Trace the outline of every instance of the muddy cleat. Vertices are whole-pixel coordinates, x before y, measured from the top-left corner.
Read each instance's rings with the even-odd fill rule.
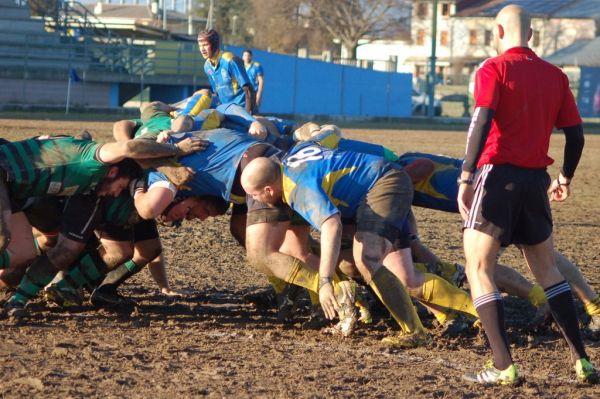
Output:
[[[28,314],[25,308],[25,304],[21,302],[13,300],[8,300],[2,307],[0,311],[0,319],[9,319],[18,321],[25,317]]]
[[[357,319],[357,314],[355,304],[356,282],[348,280],[346,281],[341,281],[337,284],[335,296],[340,307],[337,311],[340,320],[334,328],[340,332],[342,336],[347,337],[351,335],[354,329]]]
[[[302,291],[302,287],[292,284],[288,284],[285,288],[281,293],[275,295],[276,304],[277,308],[277,319],[282,322],[291,322],[293,312],[296,300],[301,292]]]
[[[504,370],[499,370],[494,367],[492,360],[488,360],[485,364],[482,370],[478,372],[468,372],[464,374],[462,378],[467,381],[487,385],[517,385],[521,380],[518,374],[518,369],[514,363]]]
[[[549,327],[553,320],[550,311],[549,305],[546,303],[539,306],[536,310],[536,312],[533,318],[529,324],[529,328],[534,331],[541,330],[545,329],[545,328]]]
[[[275,297],[276,295],[273,289],[269,287],[269,288],[257,290],[243,295],[243,299],[247,302],[253,304],[255,307],[263,309],[270,309],[277,306]]]
[[[600,339],[600,315],[595,315],[591,317],[590,321],[587,327],[588,332],[596,339]]]
[[[575,370],[578,381],[582,383],[591,384],[598,384],[600,381],[600,376],[589,360],[583,358],[576,360],[575,366]]]
[[[387,337],[383,338],[381,342],[387,345],[405,349],[408,349],[426,346],[431,343],[432,339],[429,333],[425,331],[415,331],[414,333],[408,334],[400,333],[394,336]]]
[[[459,316],[455,316],[446,320],[438,329],[439,333],[443,336],[452,337],[456,337],[466,332],[470,329],[469,325],[466,320],[465,320]]]
[[[364,324],[372,324],[373,320],[372,315],[370,309],[366,306],[358,306],[359,312],[359,314],[358,321]]]
[[[74,289],[61,289],[54,284],[51,284],[44,289],[44,294],[45,298],[48,303],[52,303],[62,308],[77,307],[81,306],[83,303],[83,291]]]
[[[132,308],[138,306],[137,302],[131,299],[121,296],[116,290],[99,287],[93,291],[90,297],[90,301],[92,305],[98,308],[106,308],[110,309],[125,308]]]

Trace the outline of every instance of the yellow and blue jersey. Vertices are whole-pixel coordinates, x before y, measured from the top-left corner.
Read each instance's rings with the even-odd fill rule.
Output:
[[[414,184],[414,190],[413,205],[443,211],[457,213],[458,211],[457,199],[458,191],[457,179],[461,174],[462,160],[450,157],[425,153],[414,152],[402,154],[396,162],[402,166],[405,167],[419,159],[425,158],[431,160],[434,166],[433,172],[425,179]]]
[[[309,141],[296,145],[284,159],[282,164],[283,184],[283,200],[316,229],[320,230],[322,223],[330,217],[338,213],[344,218],[354,218],[359,204],[380,177],[394,167],[383,158],[372,155],[348,151],[334,150]]]
[[[231,193],[239,163],[243,155],[250,147],[259,143],[245,133],[223,128],[192,133],[194,137],[210,140],[210,144],[205,150],[180,158],[179,162],[184,166],[190,167],[195,173],[193,177],[182,189],[177,192],[177,196],[196,196],[211,195],[230,201]],[[168,182],[167,176],[157,171],[153,171],[149,174],[148,181],[149,188],[154,184],[161,185]],[[191,133],[181,133],[170,136],[169,143],[176,143],[192,135]]]
[[[249,66],[245,68],[249,79],[255,91],[259,90],[258,89],[258,76],[264,76],[264,74],[262,66],[259,62],[254,61],[252,62],[251,62]]]
[[[243,61],[230,52],[222,52],[218,57],[218,62],[214,67],[208,58],[204,65],[204,70],[209,80],[213,92],[216,93],[219,99],[222,104],[233,103],[245,106],[245,95],[242,87],[251,84],[243,64]]]

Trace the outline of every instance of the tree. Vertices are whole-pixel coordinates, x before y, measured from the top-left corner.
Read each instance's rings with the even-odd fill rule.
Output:
[[[252,12],[252,8],[249,2],[245,0],[219,0],[214,2],[214,8],[213,12],[214,20],[214,24],[213,28],[218,31],[221,37],[221,42],[224,43],[243,46],[251,43],[251,36],[248,32],[248,21]],[[209,8],[210,0],[198,0],[195,4],[195,11],[197,15],[207,17]]]
[[[328,32],[318,29],[310,24],[309,16],[302,12],[304,2],[300,0],[252,0],[252,10],[248,25],[249,31],[253,37],[253,45],[257,48],[278,52],[296,54],[299,48],[306,48],[315,53],[319,53],[324,50],[329,50],[332,42],[331,37]]]
[[[333,1],[315,0],[308,0],[304,2],[307,6],[310,17],[314,20],[318,27],[328,32],[333,37],[340,40],[349,58],[356,59],[356,51],[360,39],[379,39],[392,37],[404,29],[406,24],[410,17],[410,1],[406,0],[337,0]]]

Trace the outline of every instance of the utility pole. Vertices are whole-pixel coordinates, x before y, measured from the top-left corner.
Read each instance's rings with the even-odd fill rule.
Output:
[[[213,29],[213,20],[214,4],[214,0],[210,0],[208,15],[207,20],[206,29],[208,30]]]
[[[435,112],[434,107],[434,102],[436,75],[436,52],[437,24],[437,18],[438,0],[433,0],[432,24],[431,41],[431,47],[430,68],[428,80],[428,106],[427,117],[433,117]]]
[[[192,7],[192,0],[187,0],[187,9],[188,25],[187,32],[190,36],[194,34],[193,26]]]

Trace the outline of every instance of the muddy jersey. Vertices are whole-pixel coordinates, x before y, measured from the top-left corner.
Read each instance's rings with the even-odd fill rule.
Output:
[[[101,145],[91,140],[83,140],[70,137],[59,137],[61,138],[31,139],[10,143],[0,146],[0,166],[6,173],[11,196],[17,199],[49,195],[56,196],[68,196],[92,191],[106,175],[110,166],[100,161],[97,155]]]
[[[334,150],[319,145],[313,142],[309,141],[296,145],[283,160],[282,168],[283,176],[283,200],[315,228],[320,229],[323,222],[330,217],[338,213],[345,218],[353,218],[360,202],[380,177],[394,167],[382,157],[349,151]]]
[[[414,184],[414,190],[413,205],[433,209],[449,212],[458,212],[457,198],[458,192],[457,178],[461,175],[462,160],[441,155],[414,152],[401,154],[397,163],[404,167],[419,159],[427,159],[433,162],[434,168],[433,172],[425,179]]]
[[[260,143],[244,133],[228,129],[216,129],[199,132],[194,132],[193,136],[210,141],[210,145],[205,150],[180,158],[180,163],[184,166],[190,167],[195,173],[192,179],[188,182],[179,191],[170,183],[165,175],[155,170],[150,173],[148,179],[148,191],[154,187],[162,187],[169,188],[179,196],[194,196],[211,195],[230,201],[231,193],[238,167],[244,153],[251,147]],[[176,143],[192,135],[191,133],[181,133],[170,136],[169,143]]]
[[[382,145],[374,144],[357,140],[348,139],[340,137],[331,130],[327,130],[312,137],[306,141],[311,141],[317,143],[322,146],[332,149],[338,149],[344,151],[350,151],[382,157],[387,160],[393,162],[398,159],[397,155],[392,151]]]

